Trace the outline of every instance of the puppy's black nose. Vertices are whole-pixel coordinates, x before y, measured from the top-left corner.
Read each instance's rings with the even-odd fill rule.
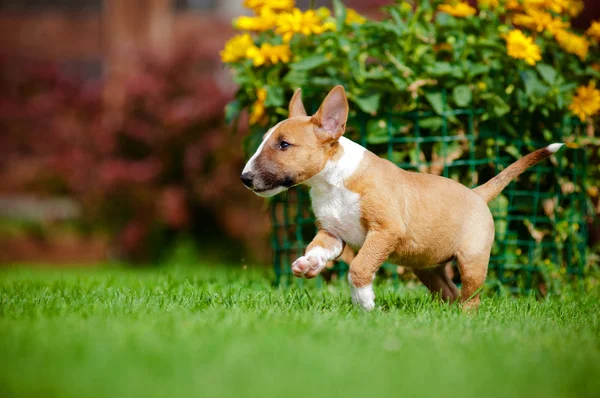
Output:
[[[252,188],[253,182],[253,176],[251,172],[241,173],[240,179],[246,187],[251,188]]]

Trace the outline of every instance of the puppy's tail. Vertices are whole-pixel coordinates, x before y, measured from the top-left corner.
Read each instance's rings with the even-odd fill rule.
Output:
[[[561,148],[565,144],[559,143],[555,143],[543,148],[535,151],[523,157],[509,166],[499,174],[486,183],[473,189],[473,190],[487,202],[489,202],[493,199],[515,178],[524,172],[525,170],[550,156]]]

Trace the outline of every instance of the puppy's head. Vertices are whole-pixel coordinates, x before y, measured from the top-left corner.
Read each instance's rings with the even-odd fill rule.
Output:
[[[242,182],[259,196],[268,197],[283,191],[290,187],[304,182],[320,172],[328,161],[334,154],[338,145],[338,140],[344,133],[348,115],[348,103],[343,86],[336,86],[329,93],[314,116],[307,116],[301,97],[300,88],[295,92],[289,104],[289,118],[277,124],[266,133],[260,146],[246,165],[241,176]]]

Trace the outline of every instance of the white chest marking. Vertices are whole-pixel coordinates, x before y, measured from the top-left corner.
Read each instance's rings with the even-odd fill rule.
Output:
[[[342,136],[339,141],[344,151],[343,155],[335,162],[329,161],[322,171],[305,182],[312,188],[310,192],[313,210],[322,227],[329,232],[339,237],[352,247],[357,248],[361,247],[364,242],[366,234],[361,222],[360,195],[346,188],[346,181],[357,169],[364,156],[365,149],[361,146]]]

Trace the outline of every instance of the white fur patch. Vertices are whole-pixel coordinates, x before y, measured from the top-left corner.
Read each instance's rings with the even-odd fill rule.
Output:
[[[357,169],[364,156],[365,148],[342,136],[339,141],[344,151],[343,155],[336,161],[328,161],[323,170],[304,183],[312,188],[310,192],[313,210],[323,229],[340,238],[351,246],[357,248],[362,246],[366,237],[366,233],[361,223],[360,195],[346,188],[346,181]]]
[[[330,249],[319,246],[314,247],[310,250],[305,253],[305,256],[312,257],[319,257],[324,262],[328,261],[333,260],[338,257],[341,253],[343,247],[341,241],[338,241],[334,247]]]
[[[263,191],[254,191],[255,194],[262,197],[270,197],[275,195],[286,190],[287,188],[288,187],[279,186],[277,187],[269,190]]]
[[[340,240],[334,247],[330,249],[317,246],[306,252],[305,255],[294,261],[292,268],[295,273],[304,275],[310,270],[316,270],[318,274],[325,266],[328,261],[333,260],[340,255],[343,247]]]
[[[253,172],[253,167],[255,160],[260,154],[264,147],[266,143],[282,122],[280,122],[267,131],[266,135],[254,154],[249,160],[243,169],[242,173]],[[261,196],[267,197],[267,196],[271,196],[284,190],[285,188],[280,191],[273,193],[269,195],[266,195],[266,193],[271,191],[266,191],[261,194],[257,193]]]
[[[547,146],[547,150],[553,153],[555,153],[565,144],[563,143],[554,143]]]
[[[369,312],[373,310],[375,306],[375,301],[374,303],[375,296],[372,284],[362,287],[358,288],[352,283],[352,279],[350,274],[348,274],[348,281],[351,287],[351,295],[353,304],[360,305],[362,309]]]

